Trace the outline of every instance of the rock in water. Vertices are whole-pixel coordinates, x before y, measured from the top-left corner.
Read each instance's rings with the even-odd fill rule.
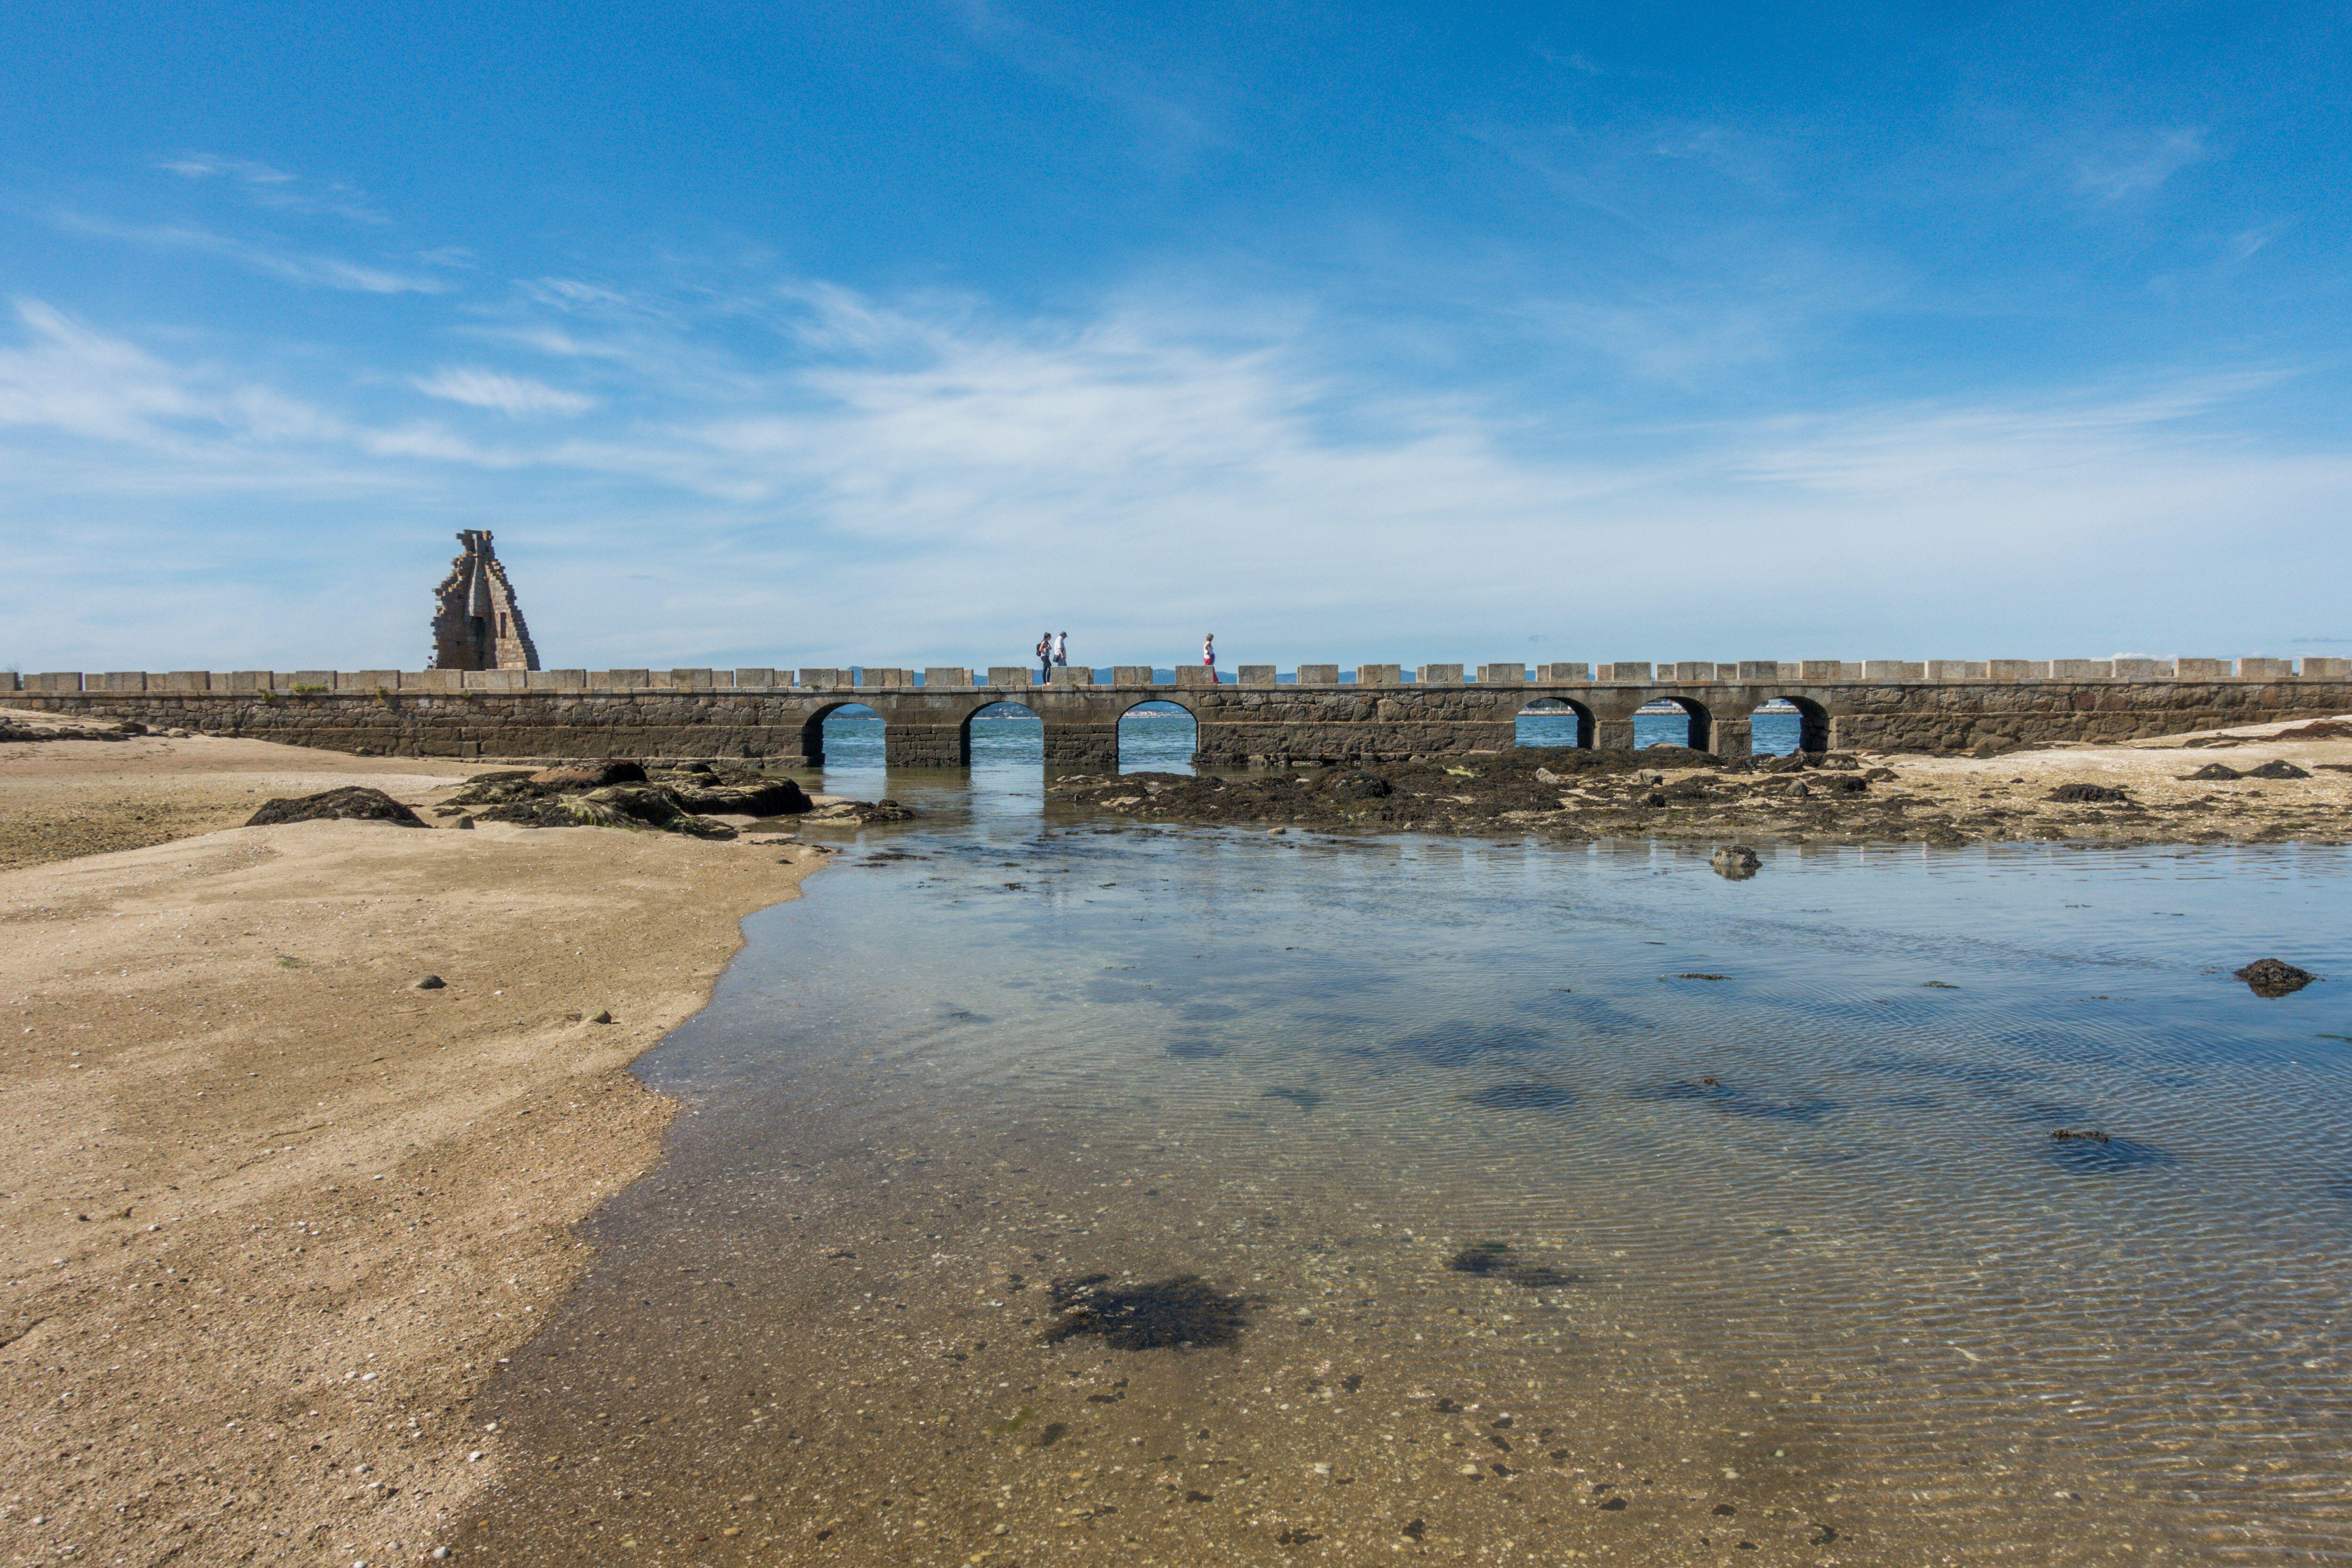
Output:
[[[2250,771],[2246,776],[2272,780],[2305,779],[2312,775],[2305,770],[2284,760],[2273,760]]]
[[[1720,876],[1732,880],[1743,880],[1753,877],[1760,868],[1760,858],[1753,849],[1744,846],[1721,846],[1714,851],[1710,863],[1712,869]]]
[[[2053,802],[2065,804],[2124,803],[2130,798],[2123,788],[2077,782],[2060,785],[2051,791],[2046,798]]]
[[[421,828],[428,826],[411,808],[379,790],[362,786],[348,786],[302,797],[273,799],[264,804],[247,822],[247,826],[280,825],[313,820],[365,820]]]
[[[2281,997],[2300,990],[2314,982],[2316,977],[2305,970],[2274,958],[2264,958],[2233,972],[2233,977],[2243,981],[2259,996],[2269,998]]]

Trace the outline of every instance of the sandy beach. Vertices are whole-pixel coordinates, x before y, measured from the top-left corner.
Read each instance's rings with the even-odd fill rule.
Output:
[[[735,950],[743,914],[789,897],[813,855],[755,835],[728,843],[599,829],[434,831],[345,822],[236,827],[264,799],[362,783],[424,805],[463,777],[444,766],[335,756],[243,741],[149,738],[0,747],[0,986],[12,1047],[0,1071],[6,1299],[0,1329],[0,1532],[10,1562],[379,1562],[414,1558],[499,1467],[498,1438],[467,1417],[471,1395],[559,1301],[586,1259],[568,1226],[656,1161],[671,1109],[624,1070],[640,1050],[697,1010]]]

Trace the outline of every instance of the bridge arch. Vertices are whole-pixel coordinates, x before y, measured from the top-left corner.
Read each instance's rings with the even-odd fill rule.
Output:
[[[1712,750],[1714,718],[1705,703],[1695,698],[1679,693],[1660,693],[1648,698],[1635,712],[1638,719],[1645,709],[1654,715],[1668,706],[1681,710],[1686,721],[1686,739],[1683,743],[1689,750],[1704,752]],[[1668,743],[1664,742],[1652,742],[1652,745]]]
[[[1199,744],[1199,716],[1191,704],[1171,696],[1155,696],[1130,703],[1119,712],[1115,722],[1118,768],[1118,772],[1149,771],[1192,771]],[[1184,721],[1180,726],[1176,716],[1181,714]],[[1152,717],[1138,719],[1139,713]]]
[[[966,712],[960,722],[957,751],[966,764],[991,763],[1017,766],[1033,763],[1043,767],[1043,715],[1031,704],[1009,699],[978,704]],[[1012,731],[1010,722],[1024,718],[1038,723],[1034,735]],[[991,726],[1000,720],[1009,726],[1003,733],[992,732]],[[983,724],[976,740],[975,721]]]
[[[877,708],[853,698],[824,704],[811,711],[803,721],[801,732],[802,753],[807,766],[821,767],[827,765],[826,722],[833,718],[877,721],[876,743],[872,763],[878,766],[883,763],[882,736],[887,733],[887,720]],[[862,754],[846,758],[835,756],[835,766],[845,760],[862,763],[866,760]],[[854,751],[860,752],[865,749],[858,745]]]
[[[1770,697],[1750,716],[1751,727],[1756,718],[1778,716],[1768,710],[1772,703],[1784,704],[1794,710],[1799,721],[1798,751],[1807,752],[1821,752],[1829,750],[1830,715],[1822,705],[1811,698],[1781,693]],[[1751,751],[1761,751],[1751,739]]]
[[[1588,750],[1595,744],[1596,716],[1591,709],[1575,700],[1555,696],[1544,696],[1530,700],[1517,712],[1515,744],[1526,748],[1566,746]]]

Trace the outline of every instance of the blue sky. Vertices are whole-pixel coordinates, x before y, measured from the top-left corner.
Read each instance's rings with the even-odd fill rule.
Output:
[[[0,661],[25,668],[415,667],[454,530],[493,528],[551,666],[1012,662],[1050,625],[1085,662],[1180,662],[1213,629],[1227,662],[2280,655],[2352,649],[2347,430],[2352,110],[2340,6],[1526,6],[1014,4],[369,6],[15,5],[0,18]]]

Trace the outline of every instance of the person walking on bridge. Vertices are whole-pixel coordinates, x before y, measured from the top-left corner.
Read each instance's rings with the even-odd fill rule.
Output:
[[[1212,685],[1216,682],[1215,665],[1215,653],[1213,646],[1213,634],[1207,634],[1204,637],[1202,651],[1202,664],[1209,673]]]
[[[1050,633],[1042,633],[1034,651],[1039,662],[1039,681],[1041,685],[1049,684],[1052,666],[1052,637]]]
[[[1053,642],[1052,654],[1052,664],[1057,668],[1066,667],[1067,661],[1066,641],[1068,633],[1064,631],[1055,635]]]

